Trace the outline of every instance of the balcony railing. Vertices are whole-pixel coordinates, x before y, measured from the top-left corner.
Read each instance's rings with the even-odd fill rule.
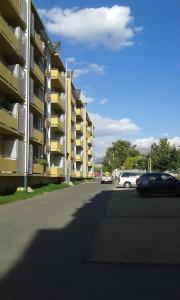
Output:
[[[6,22],[0,14],[0,34],[3,35],[3,36],[8,42],[15,50],[19,55],[19,41],[15,35]],[[8,52],[8,49],[7,50]]]
[[[64,113],[65,109],[65,104],[63,99],[62,99],[60,94],[58,93],[51,93],[51,104],[56,105],[56,107],[60,108],[60,111],[61,109]]]
[[[60,131],[64,133],[64,122],[63,122],[57,117],[51,117],[51,127],[55,129],[56,130]]]
[[[5,129],[10,131],[13,132],[11,131],[15,132],[18,132],[18,122],[16,117],[3,108],[0,108],[0,128],[1,126],[5,127]]]
[[[55,167],[50,167],[50,176],[55,177],[64,177],[64,169],[59,167],[53,166]]]
[[[58,69],[51,69],[51,77],[52,83],[54,87],[58,88],[64,92],[65,90],[65,80],[63,76],[61,74]]]
[[[18,90],[18,78],[14,76],[10,70],[3,64],[0,61],[0,78],[2,78],[6,83],[7,84],[9,85],[7,86],[11,86],[16,90]]]
[[[88,149],[88,155],[92,155],[92,150]]]
[[[92,138],[88,138],[87,143],[88,141],[88,144],[92,145]]]
[[[51,152],[54,152],[64,154],[64,145],[59,142],[55,140],[53,141],[51,141]]]
[[[93,174],[92,173],[88,173],[88,178],[93,178]]]
[[[83,147],[83,141],[79,139],[76,139],[76,146]]]
[[[39,67],[35,62],[34,65],[33,69],[34,73],[41,83],[44,84],[44,74],[40,69]]]
[[[83,110],[78,108],[76,110],[76,116],[82,119],[83,121]]]
[[[35,31],[34,35],[34,39],[37,46],[41,53],[43,54],[43,43],[41,39],[40,38],[40,37],[36,31]]]
[[[36,163],[33,163],[33,166],[32,173],[35,174],[43,175],[44,171],[44,165]]]
[[[40,144],[43,144],[43,132],[34,128],[33,127],[32,137],[34,141]]]
[[[35,95],[34,94],[33,99],[31,103],[43,114],[44,112],[44,103]]]
[[[4,157],[0,156],[0,172],[3,173],[16,173],[17,169],[17,160],[15,159],[7,158],[9,157]]]
[[[78,170],[76,172],[76,177],[79,178],[83,177],[83,172]]]
[[[91,136],[92,134],[92,127],[87,126],[89,127],[87,127],[87,131]]]
[[[83,133],[83,125],[81,124],[76,124],[76,131]]]
[[[82,154],[76,154],[76,161],[81,162],[83,161],[83,157]]]

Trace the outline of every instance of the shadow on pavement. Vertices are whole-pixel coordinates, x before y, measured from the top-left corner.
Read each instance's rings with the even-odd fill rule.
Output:
[[[85,263],[83,258],[87,253],[91,246],[91,242],[94,238],[97,228],[103,217],[111,191],[103,191],[95,197],[89,200],[82,208],[78,210],[74,216],[74,220],[66,227],[60,230],[40,230],[32,241],[25,253],[10,272],[5,275],[0,284],[0,298],[3,300],[59,300],[92,300],[121,299],[154,300],[179,299],[180,291],[180,266],[166,266],[136,265]]]

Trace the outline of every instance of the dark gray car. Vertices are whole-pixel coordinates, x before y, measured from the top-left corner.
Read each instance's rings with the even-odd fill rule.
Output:
[[[136,180],[137,187],[136,188],[137,192],[141,195],[139,196],[147,197],[151,196],[153,194],[173,194],[180,195],[180,181],[176,178],[169,174],[160,172],[158,173],[148,173],[144,174]]]

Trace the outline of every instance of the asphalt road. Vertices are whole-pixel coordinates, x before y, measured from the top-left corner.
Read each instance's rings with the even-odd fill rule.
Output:
[[[7,300],[75,300],[88,300],[125,299],[149,300],[164,299],[175,300],[180,298],[180,264],[159,264],[107,263],[102,261],[92,262],[91,258],[93,245],[97,239],[97,234],[102,226],[107,213],[118,213],[119,206],[112,206],[113,185],[102,185],[98,182],[89,182],[70,188],[45,194],[43,196],[2,206],[0,208],[0,299]],[[131,214],[137,203],[135,194],[128,191],[124,194],[119,190],[116,194],[116,198],[123,202],[123,212],[121,206],[121,217]],[[171,207],[171,198],[165,204],[171,208],[165,212],[178,218],[175,211],[178,204]],[[147,211],[138,203],[141,216],[147,217]],[[159,212],[163,207],[162,198],[158,205]],[[157,214],[157,210],[154,207],[151,211],[151,217],[153,212]],[[180,233],[176,231],[176,236],[180,238]],[[122,195],[126,195],[127,202]]]

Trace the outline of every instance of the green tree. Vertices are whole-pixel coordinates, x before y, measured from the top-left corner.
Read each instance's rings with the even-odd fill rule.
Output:
[[[107,148],[105,157],[103,162],[103,166],[106,170],[111,172],[114,169],[123,167],[125,160],[129,157],[135,157],[139,155],[139,151],[137,150],[135,145],[131,145],[131,143],[127,141],[123,140],[119,140],[117,141],[112,143],[112,147]]]
[[[170,170],[175,171],[179,169],[180,165],[180,155],[179,150],[176,149],[175,146],[171,146],[167,138],[161,138],[159,141],[159,143],[153,143],[151,147],[150,156],[152,160],[152,166],[154,170],[164,171],[166,170]]]

